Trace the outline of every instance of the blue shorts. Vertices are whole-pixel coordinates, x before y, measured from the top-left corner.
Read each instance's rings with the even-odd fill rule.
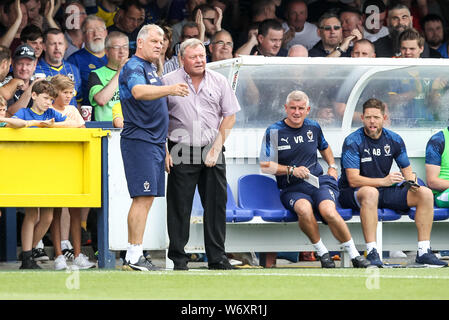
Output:
[[[294,212],[294,205],[297,200],[304,199],[308,200],[312,205],[314,211],[318,213],[318,207],[321,202],[325,200],[330,200],[336,203],[338,196],[338,190],[337,181],[332,177],[328,175],[323,175],[319,177],[320,188],[318,189],[310,184],[306,182],[302,182],[288,187],[282,190],[280,195],[281,201],[286,208]]]
[[[407,195],[408,191],[406,188],[394,187],[381,187],[376,189],[379,191],[378,208],[386,208],[398,211],[406,212],[410,209],[407,204]],[[356,199],[356,193],[359,188],[346,188],[341,190],[340,189],[339,202],[343,208],[350,208],[356,210],[361,210],[358,202]]]
[[[128,188],[131,198],[142,196],[150,196],[161,197],[165,196],[165,145],[160,145],[146,142],[141,140],[129,139],[121,137],[120,145],[124,167]]]

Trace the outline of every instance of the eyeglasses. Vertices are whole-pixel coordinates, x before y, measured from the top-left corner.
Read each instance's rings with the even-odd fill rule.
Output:
[[[326,31],[331,31],[333,29],[334,31],[342,29],[341,28],[341,26],[336,25],[332,26],[329,25],[325,26],[319,28]]]
[[[85,32],[88,34],[93,34],[95,32],[103,32],[107,29],[102,27],[96,27],[98,28],[87,29]]]
[[[108,46],[108,48],[116,50],[121,50],[119,49],[127,50],[129,49],[129,45],[125,45],[119,46],[120,45],[116,45],[112,46]]]
[[[220,40],[213,43],[214,44],[221,46],[227,45],[228,46],[232,48],[233,48],[233,42],[225,42]]]

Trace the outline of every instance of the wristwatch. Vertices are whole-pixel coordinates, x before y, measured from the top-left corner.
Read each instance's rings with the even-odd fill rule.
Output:
[[[341,46],[337,46],[335,49],[335,50],[340,52],[342,54],[346,53],[339,47]]]
[[[336,164],[334,163],[332,164],[331,165],[330,163],[329,168],[334,168],[332,169],[338,170],[338,168]]]

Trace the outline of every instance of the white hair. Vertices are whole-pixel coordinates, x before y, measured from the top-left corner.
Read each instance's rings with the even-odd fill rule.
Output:
[[[287,106],[291,101],[305,101],[307,106],[309,106],[309,98],[306,93],[302,92],[304,91],[295,90],[288,94],[286,101]]]
[[[200,40],[196,38],[190,38],[192,39],[188,39],[181,43],[180,47],[180,51],[179,51],[182,58],[184,55],[185,49],[189,47],[195,48],[196,47],[200,45],[204,47],[202,48],[205,48],[204,43]]]
[[[146,40],[147,36],[148,38],[149,31],[153,30],[163,37],[164,36],[164,32],[162,28],[155,24],[147,24],[141,28],[137,36],[137,40],[139,39]]]

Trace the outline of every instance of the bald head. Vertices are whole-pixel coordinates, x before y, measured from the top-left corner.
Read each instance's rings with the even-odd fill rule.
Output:
[[[294,45],[289,49],[288,53],[288,57],[308,57],[308,50],[302,45],[296,44],[298,45]]]

